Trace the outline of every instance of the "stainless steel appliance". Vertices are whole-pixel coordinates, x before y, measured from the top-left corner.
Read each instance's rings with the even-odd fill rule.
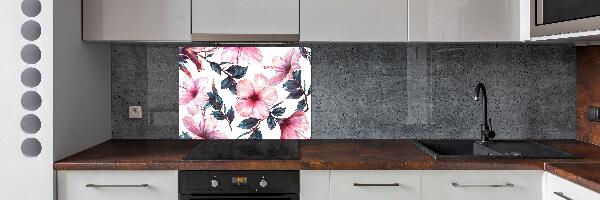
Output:
[[[600,0],[532,0],[532,14],[531,12],[532,21],[531,36],[536,37],[547,36],[561,34],[581,32],[596,30],[600,29]]]
[[[179,171],[179,200],[206,200],[210,199],[227,200],[244,200],[249,199],[260,200],[264,199],[275,200],[299,200],[299,171]]]

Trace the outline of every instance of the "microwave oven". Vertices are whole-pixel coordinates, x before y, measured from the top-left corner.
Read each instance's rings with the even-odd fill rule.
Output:
[[[532,0],[531,13],[531,36],[534,37],[550,36],[555,35],[582,32],[600,30],[600,0]]]

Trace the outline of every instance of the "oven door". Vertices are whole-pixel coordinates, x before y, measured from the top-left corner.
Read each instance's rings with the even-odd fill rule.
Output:
[[[531,35],[535,37],[588,31],[600,29],[600,0],[532,0],[531,10],[532,24]]]
[[[299,200],[299,198],[297,194],[290,194],[274,195],[268,194],[270,195],[224,195],[212,196],[190,195],[180,195],[180,199],[178,200],[207,200],[211,199],[220,200],[259,200],[263,199],[274,200]]]

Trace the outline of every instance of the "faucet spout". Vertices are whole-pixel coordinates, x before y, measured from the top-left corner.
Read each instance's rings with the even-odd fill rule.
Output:
[[[478,101],[482,99],[483,117],[483,122],[481,125],[481,141],[479,142],[488,142],[495,137],[495,132],[491,129],[489,124],[488,123],[488,110],[487,95],[485,85],[482,83],[478,83],[475,89],[475,93],[474,100]]]

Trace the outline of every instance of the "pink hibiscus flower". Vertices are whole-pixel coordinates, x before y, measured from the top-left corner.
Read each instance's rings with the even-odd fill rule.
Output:
[[[293,71],[300,69],[299,61],[301,54],[297,48],[293,48],[288,51],[284,57],[275,56],[272,61],[273,65],[276,75],[270,79],[269,84],[274,86],[280,83],[285,79],[292,79]]]
[[[204,90],[207,82],[207,78],[202,77],[194,80],[188,76],[183,76],[182,84],[179,87],[179,105],[187,105],[188,110],[191,115],[195,115],[200,112],[200,110],[204,104],[209,100],[208,96]]]
[[[309,130],[309,123],[303,111],[296,111],[289,117],[280,121],[279,124],[281,132],[280,140],[281,139],[306,139],[307,137],[303,135],[303,133]]]
[[[192,117],[186,116],[183,120],[184,126],[191,132],[190,136],[193,139],[225,139],[226,137],[225,133],[221,132],[217,127],[217,123],[215,119],[209,118],[203,118],[201,122],[196,122]]]
[[[262,61],[262,56],[260,50],[256,47],[223,47],[220,52],[221,54],[221,58],[222,62],[227,62],[235,64],[248,64],[246,65],[260,64]]]
[[[239,81],[237,85],[237,95],[241,98],[238,98],[238,102],[236,103],[235,108],[241,116],[246,117],[252,116],[253,118],[262,119],[268,117],[269,113],[269,106],[273,105],[277,99],[277,93],[275,88],[268,85],[267,82],[267,78],[263,74],[259,74],[254,77],[252,82],[246,79]]]

